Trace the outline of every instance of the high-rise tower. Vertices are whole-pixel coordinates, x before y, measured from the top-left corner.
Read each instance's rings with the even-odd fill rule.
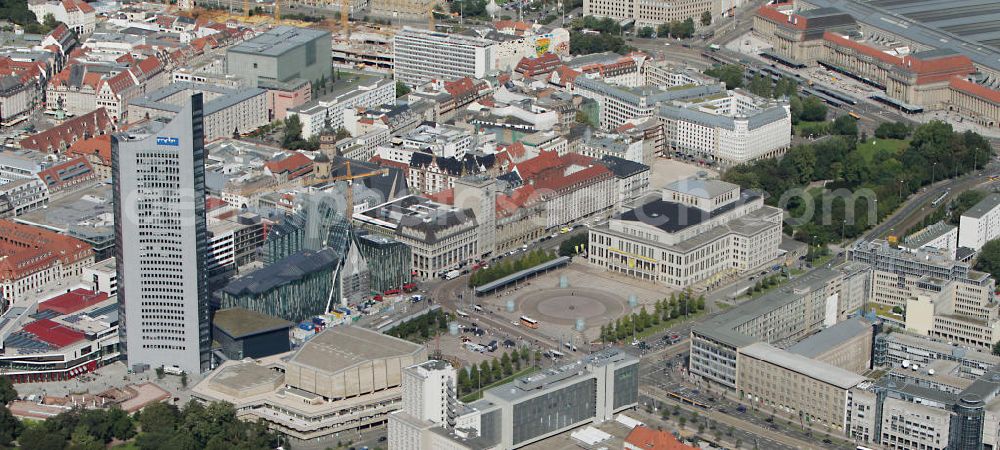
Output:
[[[194,94],[170,123],[150,122],[112,137],[112,149],[115,210],[115,229],[121,338],[129,366],[148,364],[152,367],[175,365],[188,372],[198,373],[209,369],[210,357],[209,297],[206,272],[207,240],[205,213],[205,196],[203,102],[201,94]]]

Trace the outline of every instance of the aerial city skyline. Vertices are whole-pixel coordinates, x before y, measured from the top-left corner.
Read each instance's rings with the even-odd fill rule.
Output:
[[[10,0],[0,19],[0,448],[499,450],[597,448],[645,449],[913,449],[984,450],[1000,448],[1000,162],[1000,48],[995,1],[764,0],[450,0],[232,1]]]

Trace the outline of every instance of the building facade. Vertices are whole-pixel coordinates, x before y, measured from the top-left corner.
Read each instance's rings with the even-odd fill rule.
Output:
[[[410,86],[418,86],[436,79],[448,80],[469,77],[475,79],[483,79],[496,71],[496,43],[490,40],[476,37],[430,31],[408,27],[404,27],[402,31],[396,34],[393,39],[394,59],[394,78]]]
[[[661,198],[611,218],[607,223],[590,229],[588,260],[591,264],[632,277],[683,289],[701,283],[713,283],[721,278],[761,267],[777,257],[781,236],[781,211],[763,204],[763,200],[758,194],[740,189],[737,185],[716,180],[687,179],[673,183],[664,189]]]
[[[990,194],[960,216],[958,246],[965,247],[978,251],[989,241],[1000,237],[1000,194]]]
[[[231,47],[226,51],[226,70],[228,74],[250,78],[255,82],[259,80],[282,82],[289,82],[295,79],[304,79],[315,85],[322,79],[329,79],[331,75],[331,51],[332,41],[330,32],[315,29],[284,26],[278,26],[253,38]]]
[[[176,365],[189,372],[200,373],[210,368],[210,329],[207,269],[208,259],[208,240],[205,213],[205,193],[204,106],[201,93],[188,98],[173,120],[166,124],[151,121],[146,128],[136,128],[112,138],[116,252],[119,306],[125,319],[120,328],[130,366],[145,364],[151,366]]]

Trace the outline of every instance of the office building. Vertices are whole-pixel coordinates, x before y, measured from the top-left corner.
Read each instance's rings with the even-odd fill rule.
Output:
[[[394,21],[407,22],[424,21],[428,20],[428,16],[436,4],[435,0],[371,0],[368,15],[373,18]]]
[[[444,361],[431,361],[405,370],[411,381],[404,384],[403,409],[389,416],[389,448],[405,450],[520,448],[588,423],[599,423],[611,420],[616,413],[638,405],[638,359],[616,349],[600,351],[568,364],[547,370],[486,390],[482,399],[469,403],[463,403],[454,398],[455,369]]]
[[[134,122],[144,119],[161,118],[171,118],[183,109],[177,99],[187,97],[198,92],[205,99],[203,117],[205,140],[209,141],[231,137],[235,134],[244,134],[254,131],[259,127],[269,123],[266,91],[259,88],[251,88],[233,89],[211,85],[185,82],[177,82],[148,93],[143,97],[132,99],[128,106],[130,120]]]
[[[978,251],[989,241],[1000,237],[1000,194],[989,194],[985,198],[961,215],[959,229],[958,246],[965,247]]]
[[[464,263],[474,260],[482,256],[478,246],[479,231],[479,222],[473,209],[463,209],[438,203],[419,196],[409,195],[354,214],[353,220],[356,226],[373,233],[384,235],[403,243],[411,249],[413,258],[412,269],[415,276],[430,278],[442,275]]]
[[[788,352],[831,365],[856,374],[866,372],[872,368],[872,362],[874,330],[871,323],[861,319],[852,318],[838,323],[806,338],[792,346],[787,348]]]
[[[322,79],[331,78],[332,54],[331,50],[332,42],[330,32],[311,28],[301,28],[285,26],[279,26],[229,48],[226,53],[226,70],[228,74],[264,81],[290,82],[297,78],[311,82],[314,86]]]
[[[850,259],[872,265],[870,289],[872,301],[888,308],[895,307],[906,308],[905,326],[912,331],[982,348],[990,348],[1000,336],[999,308],[994,295],[995,281],[989,274],[972,270],[970,263],[952,260],[947,251],[925,246],[914,253],[906,248],[894,247],[882,239],[856,243],[849,250]]]
[[[951,259],[956,259],[959,242],[959,228],[941,221],[930,225],[916,232],[905,237],[901,246],[907,248],[912,252],[916,252],[925,247],[928,247],[940,250]]]
[[[850,423],[849,437],[862,445],[876,444],[889,448],[909,450],[930,449],[983,449],[998,448],[998,428],[995,423],[1000,417],[1000,400],[996,397],[1000,389],[1000,367],[995,366],[982,376],[958,390],[940,389],[926,386],[910,380],[901,380],[897,377],[884,377],[874,384],[853,389],[849,394],[852,404],[849,409]],[[929,378],[937,378],[936,374],[930,371]],[[913,368],[914,373],[924,369]]]
[[[664,188],[660,198],[615,216],[606,223],[590,228],[588,260],[591,264],[632,277],[682,289],[698,284],[709,285],[725,277],[757,269],[769,263],[778,256],[778,249],[781,239],[781,210],[764,205],[761,195],[724,181],[692,178],[674,182]]]
[[[384,292],[391,289],[397,289],[411,281],[412,277],[412,264],[413,258],[411,249],[401,242],[383,235],[364,233],[358,230],[355,237],[358,250],[368,263],[368,274],[370,291],[377,292]]]
[[[84,284],[93,292],[105,293],[111,296],[117,296],[117,265],[114,256],[103,260],[98,261],[91,265],[84,268],[82,272],[81,278]]]
[[[858,278],[868,277],[868,273],[837,268],[833,269],[817,269],[784,285],[776,290],[751,301],[742,303],[694,327],[691,333],[690,373],[710,384],[734,391],[738,389],[738,353],[741,348],[760,342],[776,345],[797,342],[836,324],[855,311],[847,311],[844,305],[865,303],[865,298],[855,299],[851,297],[855,294],[866,295],[852,288]]]
[[[286,113],[289,117],[297,116],[302,126],[302,137],[306,139],[319,134],[328,129],[335,131],[346,128],[351,125],[345,122],[345,110],[361,107],[370,108],[393,103],[395,99],[395,85],[391,79],[361,75],[353,76],[348,74],[348,78],[340,80],[333,85],[332,91],[314,100],[293,108],[289,108]]]
[[[496,42],[483,38],[405,27],[393,37],[394,65],[394,79],[412,87],[420,85],[436,79],[449,80],[467,77],[475,79],[483,79],[497,70],[495,66],[497,57]]]
[[[299,321],[326,313],[329,309],[331,299],[339,299],[333,293],[337,287],[335,282],[339,265],[343,263],[336,251],[329,247],[318,251],[302,250],[255,271],[235,279],[219,291],[219,303],[221,308],[243,308],[259,313],[292,321]]]
[[[35,179],[28,178],[0,184],[0,218],[6,218],[19,216],[34,210],[45,207],[48,203],[50,199],[50,193],[47,187],[40,179],[34,178]]]
[[[730,16],[735,13],[735,9],[743,4],[745,0],[685,0],[677,1],[655,0],[651,1],[645,0],[585,0],[583,4],[583,16],[607,17],[620,21],[633,20],[638,27],[647,26],[655,27],[661,24],[677,21],[682,22],[688,19],[693,19],[695,23],[700,23],[701,14],[708,12],[715,18],[725,16]]]
[[[668,103],[674,100],[702,98],[723,93],[725,88],[720,84],[667,86],[657,86],[645,85],[637,87],[630,87],[613,84],[607,80],[595,79],[579,75],[574,82],[574,93],[596,101],[599,108],[599,123],[602,130],[611,131],[632,120],[656,115],[659,103]]]
[[[873,361],[875,366],[886,367],[902,367],[905,360],[911,366],[915,364],[925,368],[935,361],[945,361],[957,363],[955,375],[962,378],[975,379],[982,376],[992,367],[1000,363],[1000,356],[994,355],[990,352],[979,349],[965,347],[934,338],[930,338],[906,333],[891,333],[876,335],[874,348]]]
[[[791,116],[788,104],[759,97],[742,90],[732,90],[727,93],[674,101],[657,109],[657,115],[664,128],[665,149],[711,160],[725,166],[732,166],[761,159],[780,156],[791,144]]]
[[[634,208],[636,202],[646,195],[649,189],[650,166],[614,156],[606,155],[600,158],[597,162],[607,167],[613,174],[617,182],[616,190],[618,197],[615,208],[616,212]]]
[[[12,222],[8,220],[0,220],[0,261],[0,293],[5,301],[0,306],[5,309],[10,306],[24,306],[32,303],[38,293],[58,285],[70,279],[78,279],[84,269],[95,261],[92,247],[81,240],[39,227]]]
[[[212,338],[218,343],[219,351],[229,360],[241,360],[245,358],[259,359],[264,357],[287,352],[291,349],[289,335],[289,330],[296,324],[286,320],[241,308],[228,308],[215,311],[212,320]]]
[[[265,424],[272,429],[293,438],[305,440],[352,433],[387,423],[389,414],[401,408],[403,376],[402,369],[427,360],[427,349],[423,346],[356,326],[330,327],[315,335],[290,355],[286,353],[264,358],[261,362],[226,361],[193,388],[194,398],[206,401],[226,401],[233,404],[239,418]]]
[[[758,342],[739,349],[738,356],[737,386],[739,395],[760,408],[778,408],[793,416],[797,415],[806,421],[832,430],[844,432],[848,425],[848,391],[866,382],[865,377],[832,365],[782,350],[762,342]]]
[[[199,373],[209,369],[210,345],[209,295],[207,279],[208,241],[205,213],[205,194],[204,107],[201,93],[190,97],[170,123],[153,121],[112,138],[115,221],[115,255],[118,266],[118,298],[124,317],[120,333],[125,344],[128,363],[132,366],[147,364],[151,367],[175,365],[188,372]]]

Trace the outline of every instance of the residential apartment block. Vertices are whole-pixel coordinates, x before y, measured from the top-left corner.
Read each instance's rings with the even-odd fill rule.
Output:
[[[483,79],[497,70],[496,65],[497,54],[496,43],[491,40],[478,37],[455,34],[451,34],[408,27],[405,27],[393,37],[394,63],[394,78],[410,86],[417,86],[438,79],[449,80],[470,77],[476,79]]]
[[[269,123],[266,91],[259,88],[232,89],[205,84],[182,82],[177,82],[130,101],[128,108],[130,120],[134,122],[145,119],[162,117],[171,118],[183,108],[177,104],[177,98],[185,98],[197,93],[201,94],[206,100],[204,104],[204,114],[205,140],[210,141],[229,137],[254,131],[259,127]]]
[[[978,251],[989,241],[1000,237],[1000,194],[989,194],[985,198],[961,215],[958,233],[958,246],[965,247]]]

